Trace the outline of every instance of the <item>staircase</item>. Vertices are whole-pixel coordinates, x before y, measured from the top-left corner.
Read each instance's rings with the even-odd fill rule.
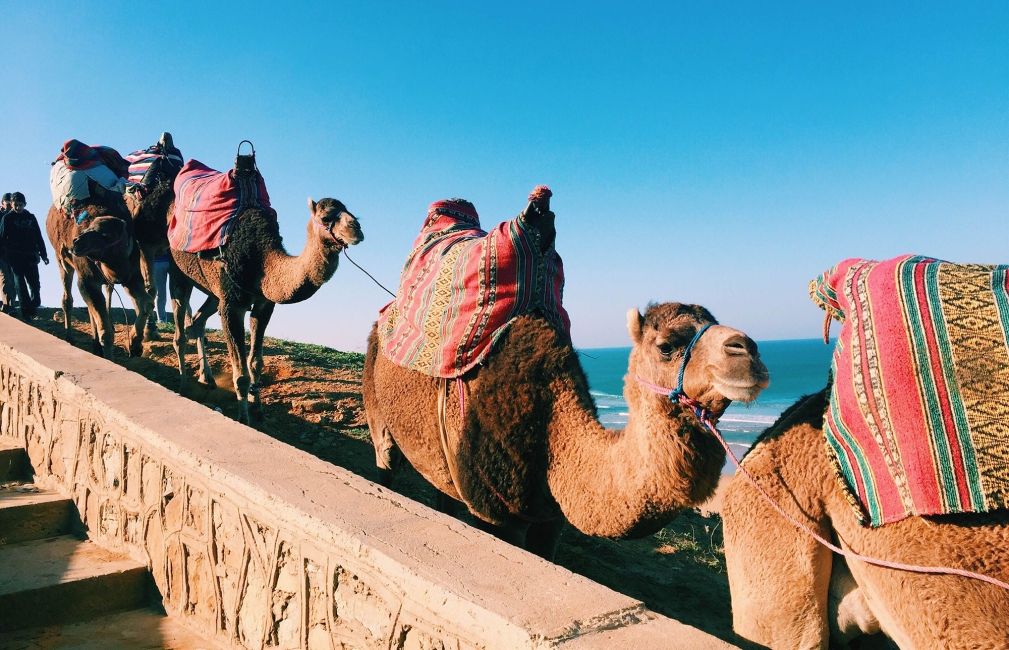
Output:
[[[73,648],[77,649],[134,648],[167,648],[178,649],[219,648],[150,606],[154,589],[145,565],[103,549],[73,532],[82,528],[71,500],[54,491],[40,489],[31,482],[31,469],[24,449],[0,447],[0,649]]]

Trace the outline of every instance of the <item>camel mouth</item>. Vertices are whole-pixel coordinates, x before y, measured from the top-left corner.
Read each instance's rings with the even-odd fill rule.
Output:
[[[735,401],[746,403],[753,402],[757,397],[769,384],[769,377],[767,373],[762,374],[764,375],[757,376],[755,381],[744,381],[721,378],[716,376],[713,380],[713,387],[722,395],[728,399]]]

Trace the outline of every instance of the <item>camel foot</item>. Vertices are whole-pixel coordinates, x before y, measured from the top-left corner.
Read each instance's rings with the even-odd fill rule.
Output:
[[[148,328],[145,332],[144,340],[149,342],[160,341],[164,339],[160,334],[156,328]]]
[[[255,423],[260,424],[264,421],[264,415],[263,410],[261,404],[256,403],[250,406],[250,417]]]
[[[213,375],[209,373],[200,372],[198,376],[198,381],[203,384],[210,388],[217,388],[219,387]]]
[[[143,353],[143,339],[136,339],[131,342],[128,352],[130,357],[135,357],[133,358],[141,357]]]
[[[387,488],[391,488],[393,477],[393,470],[384,468],[377,467],[377,476],[376,483]]]
[[[106,357],[105,352],[103,345],[95,341],[92,345],[92,353],[98,356],[102,357]]]

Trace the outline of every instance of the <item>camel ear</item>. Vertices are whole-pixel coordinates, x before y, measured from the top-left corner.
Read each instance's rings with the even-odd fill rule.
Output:
[[[642,333],[643,317],[636,308],[630,308],[627,313],[627,324],[628,332],[633,343],[638,344],[641,339]]]
[[[314,215],[316,210],[316,203],[310,196],[308,199],[308,207],[310,211],[311,214]]]

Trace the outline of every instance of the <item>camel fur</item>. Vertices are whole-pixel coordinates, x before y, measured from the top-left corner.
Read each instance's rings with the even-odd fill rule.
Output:
[[[634,346],[624,389],[631,415],[624,431],[606,430],[599,422],[586,377],[568,338],[536,314],[517,318],[482,365],[463,376],[460,382],[435,378],[392,364],[381,352],[374,328],[369,339],[363,379],[363,395],[382,483],[389,484],[401,453],[438,491],[466,505],[472,514],[502,538],[551,558],[564,520],[586,534],[615,538],[637,537],[656,532],[680,511],[706,500],[715,488],[725,456],[721,448],[691,412],[642,386],[635,377],[663,386],[674,387],[684,348],[701,325],[716,322],[708,311],[698,306],[670,303],[651,306],[644,315],[631,309],[628,324]],[[684,391],[718,415],[735,399],[751,401],[767,383],[767,374],[753,341],[735,329],[715,324],[699,339],[685,373]],[[438,406],[440,390],[446,392],[440,415]],[[464,393],[463,409],[459,404],[459,387]]]
[[[185,353],[188,336],[201,333],[203,324],[213,310],[194,320],[193,326],[186,331],[185,316],[192,290],[195,286],[218,301],[223,333],[231,362],[234,385],[239,404],[239,420],[248,424],[250,393],[253,413],[260,413],[259,384],[263,367],[262,348],[265,329],[276,305],[300,302],[309,298],[336,272],[342,250],[363,240],[363,234],[356,218],[337,199],[325,198],[317,203],[309,198],[310,215],[306,245],[299,256],[290,256],[284,249],[276,216],[259,208],[247,208],[237,218],[237,223],[219,257],[207,258],[197,254],[171,249],[174,264],[169,269],[175,326],[174,343],[179,365],[181,387],[185,385]],[[251,351],[246,355],[244,318],[250,311]]]
[[[821,648],[881,630],[902,648],[1009,648],[1009,592],[980,581],[961,577],[904,572],[837,557],[777,514],[748,481],[738,474],[724,498],[725,547],[735,632],[752,641],[773,647]],[[764,433],[742,463],[780,507],[841,547],[875,558],[918,565],[962,568],[1009,582],[1009,512],[928,517],[912,517],[877,528],[862,527],[844,493],[828,455],[822,427],[828,389],[801,400]]]

